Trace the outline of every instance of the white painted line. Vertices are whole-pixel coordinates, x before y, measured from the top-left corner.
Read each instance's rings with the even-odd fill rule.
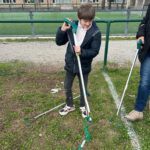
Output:
[[[120,112],[121,119],[123,122],[126,128],[131,141],[132,146],[134,150],[141,150],[140,144],[138,138],[138,137],[135,132],[133,128],[132,123],[128,121],[127,120],[124,116],[126,115],[126,112],[124,106],[122,105]],[[108,85],[108,86],[113,98],[116,105],[116,109],[117,108],[119,107],[120,99],[114,86],[109,76],[106,72],[102,72],[103,75]]]

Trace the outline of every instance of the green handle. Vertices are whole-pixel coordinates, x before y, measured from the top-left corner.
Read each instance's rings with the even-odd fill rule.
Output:
[[[89,131],[89,123],[93,122],[92,121],[92,118],[89,116],[87,116],[84,121],[84,133],[86,142],[89,142],[91,139],[91,135]]]
[[[64,21],[65,23],[69,24],[72,28],[73,33],[76,33],[77,29],[77,23],[76,25],[74,21],[70,21],[69,19],[65,18]]]
[[[86,142],[89,142],[91,139],[91,135],[90,135],[88,126],[87,125],[84,129],[85,138]]]

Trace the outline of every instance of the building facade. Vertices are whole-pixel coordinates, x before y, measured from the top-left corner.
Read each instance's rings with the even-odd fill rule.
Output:
[[[126,7],[128,8],[133,7],[139,9],[143,8],[143,6],[148,5],[150,2],[150,0],[127,0],[127,4]]]
[[[89,2],[98,3],[102,3],[104,1],[106,4],[107,2],[108,4],[109,0],[0,0],[0,3],[14,3],[18,4],[33,3],[41,3],[45,4],[52,3],[61,3],[59,4],[66,3],[84,3]],[[110,0],[113,2],[122,3],[123,0]]]
[[[135,8],[139,9],[143,8],[144,5],[148,5],[150,2],[150,0],[0,0],[0,4],[31,4],[29,3],[34,4],[38,4],[36,5],[41,4],[49,5],[58,4],[70,4],[70,6],[76,4],[84,3],[89,2],[97,4],[97,5],[102,7],[102,8],[106,6],[106,7],[111,4],[109,3],[112,2],[113,4],[117,3],[115,4],[120,4],[124,3],[126,8]]]

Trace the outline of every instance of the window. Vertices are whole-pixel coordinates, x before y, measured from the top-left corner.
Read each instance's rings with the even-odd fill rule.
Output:
[[[115,0],[116,3],[122,3],[124,1],[122,0]]]
[[[89,1],[87,0],[80,0],[81,3],[87,3]]]
[[[25,3],[34,3],[34,0],[25,0]]]
[[[3,3],[16,3],[16,0],[3,0]]]
[[[91,0],[91,2],[95,3],[99,2],[99,0]]]
[[[61,4],[66,3],[71,3],[71,0],[53,0],[53,3]]]
[[[37,2],[40,3],[44,3],[44,0],[37,0],[39,1],[33,0],[25,0],[25,3],[33,3]]]

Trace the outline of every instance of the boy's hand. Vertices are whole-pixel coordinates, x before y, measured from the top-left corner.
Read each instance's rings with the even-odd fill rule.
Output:
[[[142,44],[144,44],[144,36],[142,36],[138,38],[138,40],[142,40]]]
[[[75,53],[79,54],[80,55],[81,54],[81,50],[80,46],[74,46]]]
[[[66,30],[70,29],[70,25],[68,25],[68,24],[64,22],[61,28],[62,31],[66,31]]]

